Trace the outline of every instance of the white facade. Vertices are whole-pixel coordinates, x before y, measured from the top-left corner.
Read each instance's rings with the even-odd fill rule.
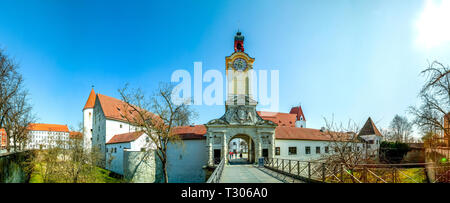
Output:
[[[92,141],[93,123],[93,108],[87,108],[83,110],[83,130],[84,130],[83,134],[83,138],[84,148],[86,149],[90,149],[92,146]]]
[[[29,131],[28,136],[28,140],[26,145],[26,149],[47,149],[58,146],[59,145],[64,144],[64,148],[68,149],[69,132],[49,131]]]
[[[124,143],[106,144],[106,169],[115,172],[115,173],[123,175],[123,159],[124,149],[128,149],[132,147],[130,142],[126,142]]]
[[[295,126],[298,128],[306,128],[306,121],[301,117],[299,121],[298,119],[295,123]]]
[[[98,101],[96,99],[96,104],[93,110],[94,114],[92,139],[92,147],[99,149],[101,154],[102,154],[104,167],[105,166],[106,156],[106,144],[114,135],[119,134],[131,132],[136,132],[136,127],[132,126],[125,122],[106,118],[103,113],[101,105],[97,105]]]
[[[328,155],[335,153],[335,148],[336,144],[331,141],[307,140],[284,140],[276,139],[275,144],[275,158],[295,160],[306,161],[315,161],[324,158]],[[364,155],[366,152],[370,155],[377,154],[378,152],[379,145],[375,144],[370,148],[366,149],[366,144],[362,142],[360,142],[353,144],[347,146],[352,146],[352,150],[361,151]],[[291,152],[296,151],[293,153]]]
[[[360,137],[366,141],[367,143],[368,153],[370,157],[374,158],[378,157],[378,153],[380,148],[381,140],[382,142],[382,137],[374,134],[375,135],[361,135]]]
[[[151,149],[155,149],[155,147],[148,146],[150,141],[147,135],[144,132],[138,139],[128,142],[118,143],[114,143],[106,144],[106,169],[107,169],[121,175],[124,175],[124,151],[141,151]]]
[[[206,142],[205,138],[200,140],[183,140],[182,144],[178,143],[170,143],[168,146],[168,170],[169,182],[185,183],[192,182],[192,183],[197,182],[199,183],[207,181],[205,179],[206,175],[204,170],[202,167],[206,165],[208,157],[205,148]]]
[[[228,150],[234,153],[238,153],[243,152],[242,149],[243,151],[243,146],[241,146],[241,142],[245,141],[244,140],[239,138],[236,138],[232,140],[229,147],[231,148]]]

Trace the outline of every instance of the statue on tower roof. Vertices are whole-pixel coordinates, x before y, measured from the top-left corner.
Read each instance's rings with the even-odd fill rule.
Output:
[[[235,38],[234,47],[235,52],[244,52],[244,36],[240,34],[242,33],[239,30],[236,34]]]

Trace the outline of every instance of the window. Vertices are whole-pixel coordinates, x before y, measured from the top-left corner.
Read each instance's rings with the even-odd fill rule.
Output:
[[[297,153],[297,148],[295,147],[289,147],[288,149],[289,155],[296,155]]]
[[[120,128],[122,128],[122,124],[120,124]]]
[[[306,147],[305,148],[305,154],[310,154],[311,152],[311,150],[309,146],[308,146]]]
[[[275,147],[275,155],[280,155],[280,147]]]
[[[358,145],[357,147],[357,151],[360,151],[360,147]]]
[[[374,144],[374,140],[369,140],[369,142],[368,140],[369,144]]]
[[[320,151],[320,147],[318,145],[316,148],[316,154],[320,154],[321,152]]]
[[[325,146],[325,153],[329,153],[329,147],[327,146]]]

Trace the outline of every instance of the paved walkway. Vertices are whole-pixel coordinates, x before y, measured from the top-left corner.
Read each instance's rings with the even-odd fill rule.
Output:
[[[255,166],[254,165],[246,164],[234,164],[232,165],[226,164],[222,173],[221,183],[282,183],[284,182],[280,180],[271,175],[268,174],[264,172]]]

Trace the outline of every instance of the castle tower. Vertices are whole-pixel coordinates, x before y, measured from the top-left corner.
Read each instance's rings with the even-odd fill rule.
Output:
[[[93,110],[95,103],[96,95],[93,88],[92,89],[86,103],[82,111],[83,111],[83,132],[84,136],[83,138],[84,148],[86,149],[90,149],[92,144],[92,136],[93,116]]]
[[[244,36],[238,31],[234,39],[234,52],[229,56],[225,57],[225,61],[227,80],[227,99],[225,105],[225,114],[220,118],[211,120],[205,125],[207,128],[207,140],[208,166],[215,166],[216,161],[221,159],[228,160],[228,152],[233,149],[232,141],[236,139],[244,140],[248,144],[243,147],[248,150],[248,163],[256,163],[257,159],[264,156],[270,158],[274,157],[275,145],[275,129],[277,125],[271,121],[262,119],[257,113],[256,108],[257,102],[253,99],[252,92],[252,80],[254,59],[244,52]]]
[[[290,114],[296,114],[296,119],[295,126],[298,128],[306,128],[306,120],[302,110],[301,106],[297,106],[299,107],[292,107],[290,111]]]

